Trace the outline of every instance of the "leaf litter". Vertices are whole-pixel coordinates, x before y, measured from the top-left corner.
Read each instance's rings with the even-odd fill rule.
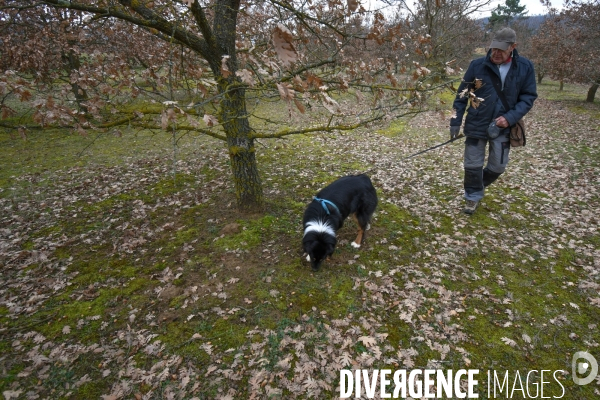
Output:
[[[97,384],[101,399],[205,398],[335,397],[340,369],[489,368],[501,360],[488,356],[533,358],[532,369],[548,362],[541,355],[550,351],[561,360],[549,365],[567,370],[568,354],[581,349],[598,349],[597,321],[600,314],[600,251],[598,237],[599,181],[598,121],[585,114],[575,114],[541,98],[528,118],[529,146],[511,151],[511,165],[497,186],[489,190],[480,210],[471,219],[461,214],[461,145],[450,145],[406,162],[397,160],[418,150],[446,140],[446,117],[428,113],[410,121],[406,133],[364,131],[354,134],[312,136],[310,151],[303,140],[290,140],[282,146],[294,156],[286,165],[263,163],[266,195],[294,205],[273,212],[271,239],[253,245],[247,227],[232,236],[244,238],[233,243],[217,230],[235,218],[235,212],[221,203],[230,189],[226,156],[218,152],[177,162],[178,179],[184,183],[169,189],[165,181],[173,166],[167,160],[156,158],[115,167],[70,168],[49,176],[25,175],[15,178],[14,186],[34,189],[17,196],[15,190],[2,188],[0,226],[0,297],[3,370],[13,375],[2,387],[5,398],[52,398],[73,396]],[[328,181],[345,174],[368,171],[379,189],[381,201],[366,248],[356,255],[347,245],[351,235],[342,233],[338,252],[317,278],[309,272],[298,250],[299,215],[309,198]],[[339,309],[306,299],[318,297],[299,282],[285,283],[287,274],[298,280],[318,280],[321,290],[353,300]],[[142,263],[155,265],[147,283],[135,291],[136,276],[109,269]],[[106,258],[96,279],[80,281],[91,253],[99,252]],[[242,332],[231,345],[201,326],[208,323],[214,327],[230,324]],[[185,235],[192,220],[182,214],[194,209],[208,231]],[[187,324],[189,335],[177,344],[168,338],[168,331]],[[331,148],[340,149],[346,162],[331,164],[325,156]],[[333,286],[340,273],[349,276],[347,288],[336,294]],[[62,315],[71,302],[82,305],[75,316]],[[219,258],[211,269],[197,267],[202,259]],[[556,351],[551,340],[569,327]],[[128,294],[143,297],[141,302],[127,301]],[[534,312],[532,302],[546,304]],[[201,173],[208,166],[219,174]],[[210,252],[197,254],[199,247],[209,248]]]

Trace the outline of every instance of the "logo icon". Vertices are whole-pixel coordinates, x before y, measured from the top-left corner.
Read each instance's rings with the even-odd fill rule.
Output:
[[[574,383],[578,385],[586,385],[590,383],[595,379],[598,374],[598,364],[596,359],[592,355],[588,353],[583,351],[579,351],[574,354],[572,360],[572,371]],[[588,373],[587,377],[583,377]]]

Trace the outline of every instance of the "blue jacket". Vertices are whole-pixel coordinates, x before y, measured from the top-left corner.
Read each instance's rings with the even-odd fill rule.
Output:
[[[477,138],[487,138],[486,130],[490,123],[499,116],[504,116],[511,126],[521,119],[532,107],[537,95],[535,74],[533,64],[527,59],[518,55],[518,51],[514,50],[510,68],[505,79],[503,91],[507,100],[510,110],[505,110],[501,100],[496,91],[490,78],[490,74],[496,74],[500,81],[500,73],[498,67],[490,61],[491,50],[485,57],[477,59],[471,62],[464,76],[453,105],[456,112],[456,117],[451,119],[450,126],[460,126],[465,112],[467,111],[464,127],[465,136]],[[469,101],[469,95],[460,98],[461,92],[472,87],[476,96],[483,99],[475,109]],[[482,81],[479,88],[475,90],[475,83],[476,79]],[[504,131],[508,134],[508,128]]]

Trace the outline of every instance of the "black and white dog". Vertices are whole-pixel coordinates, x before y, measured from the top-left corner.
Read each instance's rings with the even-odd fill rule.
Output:
[[[372,216],[376,208],[378,200],[375,188],[367,175],[348,176],[340,178],[321,190],[309,205],[305,211],[303,219],[304,234],[303,239],[303,247],[308,256],[312,269],[316,271],[327,257],[333,254],[337,242],[336,233],[343,225],[345,219],[352,214],[358,224],[358,234],[352,245],[355,249],[360,247]]]

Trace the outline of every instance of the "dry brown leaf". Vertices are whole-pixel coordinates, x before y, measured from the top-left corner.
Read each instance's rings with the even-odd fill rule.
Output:
[[[322,103],[325,108],[333,114],[337,114],[340,113],[340,107],[338,103],[324,92],[322,92]]]
[[[245,83],[252,87],[254,87],[256,83],[253,76],[252,72],[246,69],[244,69],[236,71],[236,76],[237,76]]]
[[[218,124],[218,120],[216,117],[209,114],[205,114],[203,118],[203,119],[207,126],[211,127],[216,125]]]
[[[360,2],[357,0],[347,0],[347,5],[350,12],[355,12],[360,5]]]
[[[224,78],[226,78],[230,76],[231,75],[231,71],[230,71],[228,66],[227,63],[230,57],[229,55],[224,55],[221,60],[221,73]]]
[[[279,23],[275,28],[273,32],[273,44],[276,52],[279,58],[282,62],[284,66],[288,66],[297,61],[298,55],[292,43],[293,39],[293,35],[283,24]]]
[[[276,83],[279,93],[282,99],[288,102],[294,99],[295,97],[295,92],[288,83]]]
[[[304,114],[306,110],[305,109],[304,105],[297,99],[294,99],[294,102],[299,111],[303,114]]]

